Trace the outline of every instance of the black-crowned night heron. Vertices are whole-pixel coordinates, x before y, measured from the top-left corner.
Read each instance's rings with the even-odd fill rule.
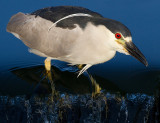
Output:
[[[73,65],[80,65],[84,64],[86,66],[79,72],[79,76],[90,67],[93,65],[106,62],[114,57],[117,51],[123,53],[127,55],[131,55],[147,66],[148,64],[143,54],[139,50],[132,42],[131,34],[128,28],[121,23],[117,21],[110,19],[105,18],[101,15],[97,13],[81,7],[65,6],[58,7],[51,7],[38,10],[30,14],[18,13],[16,15],[12,16],[7,26],[7,31],[11,33],[21,40],[26,45],[30,48],[30,52],[46,58],[45,63],[45,67],[48,72],[51,68],[51,62],[50,64],[51,59],[54,59],[67,62]]]

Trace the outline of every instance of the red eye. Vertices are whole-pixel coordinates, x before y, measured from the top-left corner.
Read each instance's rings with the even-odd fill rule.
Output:
[[[121,38],[121,34],[120,33],[116,33],[115,36],[118,40],[119,39]]]

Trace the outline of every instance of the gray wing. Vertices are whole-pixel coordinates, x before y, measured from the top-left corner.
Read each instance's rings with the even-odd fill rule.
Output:
[[[48,32],[49,27],[54,23],[50,21],[40,17],[35,17],[34,15],[19,13],[13,16],[12,16],[7,26],[7,31],[13,34],[18,38],[23,41],[23,43],[29,47],[30,48],[38,51],[46,55],[47,56],[55,58],[62,57],[66,57],[69,53],[70,55],[70,50],[72,47],[77,37],[79,37],[82,32],[78,25],[76,28],[72,29],[65,29],[57,27],[51,27],[53,28],[49,31]]]
[[[53,24],[55,22],[62,18],[71,14],[78,13],[83,13],[92,15],[95,18],[102,18],[102,16],[101,15],[97,13],[81,7],[63,6],[59,6],[61,7],[53,7],[41,9],[34,12],[30,14],[27,14],[19,13],[11,17],[11,18],[7,26],[7,31],[12,33],[13,34],[18,38],[23,41],[23,43],[29,47],[29,48],[34,49],[34,50],[44,54],[44,55],[49,56],[54,58],[61,57],[65,57],[69,54],[76,39],[80,36],[81,36],[82,32],[81,28],[85,28],[88,22],[92,18],[88,17],[72,17],[64,20],[57,23],[55,27],[53,27],[49,32],[48,30]],[[75,26],[75,24],[77,25],[79,26]]]

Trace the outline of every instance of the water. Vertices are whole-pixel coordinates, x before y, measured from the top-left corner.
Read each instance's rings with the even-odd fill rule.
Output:
[[[0,2],[1,17],[0,22],[0,32],[1,36],[0,39],[1,43],[0,48],[0,110],[0,122],[9,122],[13,121],[18,122],[53,122],[57,121],[62,122],[97,122],[128,123],[135,122],[137,123],[160,122],[160,70],[159,66],[160,61],[159,56],[159,30],[160,24],[159,9],[160,2],[157,0],[151,1],[147,0],[135,1],[129,1],[125,0],[121,1],[101,0],[103,1],[89,0],[67,0],[69,1],[49,0],[42,1],[37,0],[33,1],[29,0],[25,1],[16,0],[16,1],[9,0]],[[86,73],[77,79],[76,69],[78,68],[67,66],[67,63],[56,61],[52,61],[52,71],[54,74],[54,83],[51,83],[45,76],[44,66],[43,65],[44,59],[28,52],[27,47],[19,40],[10,34],[6,32],[6,26],[11,16],[19,11],[27,13],[34,11],[38,9],[50,6],[56,6],[60,5],[73,5],[85,7],[100,13],[105,17],[115,19],[123,23],[131,30],[134,42],[146,57],[149,64],[147,68],[130,56],[126,56],[119,53],[111,60],[106,63],[91,67],[88,71],[93,78],[91,82]]]

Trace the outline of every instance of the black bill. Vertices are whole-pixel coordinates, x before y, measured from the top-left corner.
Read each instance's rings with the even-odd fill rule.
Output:
[[[145,57],[137,47],[131,42],[126,42],[125,45],[126,43],[125,47],[129,54],[134,57],[146,66],[148,66],[148,63]]]

